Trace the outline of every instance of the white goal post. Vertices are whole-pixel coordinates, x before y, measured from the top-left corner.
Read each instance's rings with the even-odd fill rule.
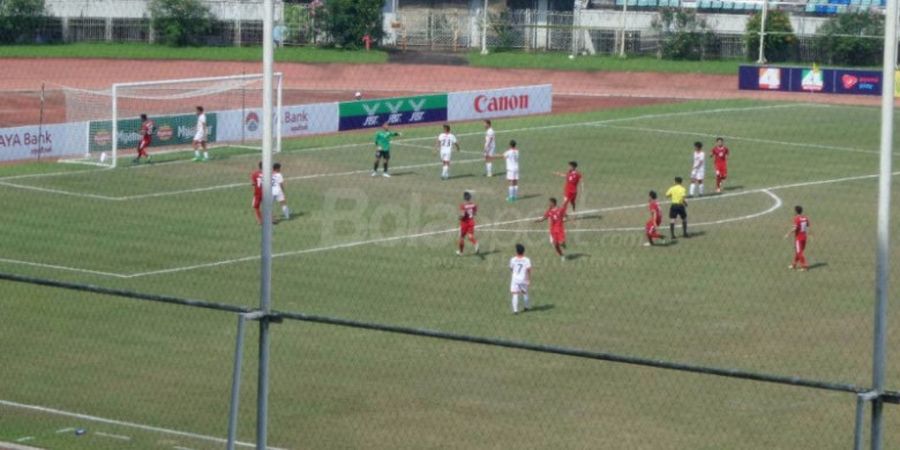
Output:
[[[116,167],[127,149],[135,149],[140,141],[141,114],[145,114],[155,123],[149,150],[150,155],[162,152],[183,151],[192,145],[196,123],[196,107],[202,106],[207,117],[209,147],[243,147],[253,149],[261,148],[262,128],[263,78],[261,73],[229,76],[118,83],[112,85],[109,90],[95,91],[63,87],[66,98],[66,116],[68,122],[87,122],[89,132],[82,157],[61,161],[111,167]],[[281,151],[283,75],[277,72],[274,76],[273,98],[275,105],[273,135],[276,153]]]

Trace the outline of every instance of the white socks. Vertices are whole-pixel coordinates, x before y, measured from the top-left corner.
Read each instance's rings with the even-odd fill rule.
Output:
[[[696,185],[697,184],[691,183],[689,190],[689,194],[690,196],[694,196],[695,195]]]
[[[508,189],[508,197],[511,198],[517,198],[518,194],[518,186],[510,186]]]
[[[195,158],[200,158],[200,154],[199,150],[195,150],[194,153],[195,154]]]
[[[488,176],[492,176],[492,163],[486,163],[485,167],[486,169],[486,175]]]
[[[290,211],[288,207],[289,206],[283,205],[282,208],[283,215],[285,219],[289,219],[290,217]]]
[[[446,165],[442,167],[442,178],[448,178],[449,176],[449,166],[446,166]]]
[[[203,152],[203,155],[204,159],[209,159],[209,155],[208,152]]]
[[[517,313],[519,311],[518,307],[519,295],[517,294],[512,294],[512,307],[513,313]],[[525,310],[530,309],[529,295],[523,293],[524,308]]]
[[[702,196],[704,193],[704,184],[702,183],[700,184],[699,185],[699,194]]]

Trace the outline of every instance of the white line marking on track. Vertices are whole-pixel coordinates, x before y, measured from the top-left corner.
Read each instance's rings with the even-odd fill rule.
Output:
[[[227,443],[226,439],[194,433],[122,421],[110,419],[84,414],[65,411],[41,406],[25,404],[4,400],[0,400],[0,405],[58,415],[117,426],[138,429],[146,431],[179,436],[223,444]],[[235,444],[239,446],[253,448],[255,444],[237,441]],[[285,450],[279,448],[270,446],[269,448],[276,450]]]

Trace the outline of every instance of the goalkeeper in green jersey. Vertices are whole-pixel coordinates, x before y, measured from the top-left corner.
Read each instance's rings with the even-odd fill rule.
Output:
[[[384,122],[380,131],[376,132],[374,140],[376,147],[375,160],[371,176],[373,177],[377,176],[377,173],[379,162],[383,161],[383,177],[390,177],[388,170],[388,166],[390,158],[391,143],[392,137],[400,136],[399,132],[390,131],[388,122]]]

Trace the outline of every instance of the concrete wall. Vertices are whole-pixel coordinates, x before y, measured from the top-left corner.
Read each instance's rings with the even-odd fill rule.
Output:
[[[713,31],[723,34],[743,34],[746,29],[746,23],[750,14],[699,14],[706,19]],[[622,10],[599,10],[593,9],[582,11],[581,25],[595,28],[616,29],[622,29]],[[658,13],[647,11],[630,11],[625,14],[625,27],[630,30],[650,30],[652,21]],[[828,18],[791,15],[791,20],[795,33],[799,35],[812,35]]]
[[[46,6],[49,13],[54,16],[64,18],[91,17],[104,18],[108,17],[119,18],[149,18],[149,0],[46,0]],[[203,0],[203,2],[219,20],[261,20],[262,0],[232,0],[228,1],[218,0]],[[283,0],[273,0],[275,10],[274,15],[277,20],[283,17]]]

